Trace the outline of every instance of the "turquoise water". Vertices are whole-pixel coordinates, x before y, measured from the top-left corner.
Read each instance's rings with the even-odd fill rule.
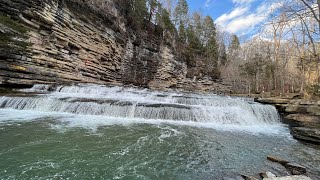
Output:
[[[267,155],[274,155],[305,166],[312,172],[311,177],[320,177],[320,149],[316,146],[304,145],[292,138],[287,127],[280,122],[279,117],[274,107],[257,104],[248,99],[237,99],[212,95],[189,94],[132,89],[91,85],[61,87],[49,92],[45,85],[39,85],[26,91],[30,92],[45,93],[40,95],[18,94],[0,97],[0,179],[177,179],[236,179],[241,174],[253,175],[267,170],[279,173],[274,164],[266,160]]]
[[[314,170],[320,170],[320,151],[310,147],[305,146],[290,138],[286,131],[273,134],[260,134],[236,131],[221,131],[211,128],[205,128],[165,123],[152,124],[142,123],[103,125],[94,127],[90,125],[81,123],[73,123],[77,118],[67,121],[54,117],[3,121],[8,114],[7,110],[0,110],[0,114],[2,121],[0,128],[0,179],[83,179],[216,179],[220,179],[224,177],[235,177],[238,173],[254,174],[272,167],[266,160],[266,156],[272,154],[300,163]],[[15,114],[28,116],[29,111],[23,112],[19,111]],[[11,109],[10,114],[15,113]]]

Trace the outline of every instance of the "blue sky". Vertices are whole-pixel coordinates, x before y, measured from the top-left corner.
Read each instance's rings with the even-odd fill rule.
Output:
[[[189,5],[189,9],[191,12],[196,11],[200,11],[204,15],[210,15],[215,21],[218,26],[227,32],[239,35],[239,36],[248,37],[252,36],[258,32],[261,26],[268,18],[272,12],[281,5],[275,1],[275,3],[267,3],[263,0],[187,0]]]

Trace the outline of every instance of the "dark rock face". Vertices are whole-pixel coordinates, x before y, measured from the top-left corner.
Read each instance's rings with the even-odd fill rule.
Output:
[[[147,34],[142,38],[137,36],[133,30],[126,26],[126,21],[115,5],[103,16],[89,8],[68,1],[54,0],[50,1],[36,0],[23,1],[17,0],[0,0],[0,36],[6,38],[0,38],[0,85],[30,85],[38,83],[72,83],[76,82],[121,85],[129,84],[157,89],[176,88],[186,89],[186,85],[190,86],[190,82],[187,78],[188,67],[185,63],[176,58],[174,49],[161,42],[163,37]],[[217,89],[216,84],[212,81],[196,85],[194,91],[204,91]]]
[[[318,116],[303,114],[290,114],[284,117],[284,118],[292,123],[296,126],[318,126],[316,125],[320,124],[320,117]]]
[[[318,144],[320,144],[320,129],[313,128],[295,127],[293,128],[292,129],[291,134],[297,139],[303,140],[305,141],[312,142]]]

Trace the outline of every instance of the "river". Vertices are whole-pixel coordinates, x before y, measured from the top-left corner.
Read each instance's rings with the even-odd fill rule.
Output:
[[[82,84],[75,86],[60,86],[53,88],[47,85],[36,85],[32,88],[24,90],[17,94],[0,95],[0,179],[148,179],[222,179],[235,178],[240,174],[249,174],[253,175],[263,171],[274,169],[274,165],[266,160],[266,155],[275,155],[303,165],[313,172],[314,177],[320,176],[320,151],[318,147],[303,144],[293,139],[290,134],[287,126],[281,123],[279,115],[273,106],[258,104],[251,99],[220,96],[212,94],[196,94],[176,92],[164,92],[142,89],[118,87],[112,87],[90,84]]]

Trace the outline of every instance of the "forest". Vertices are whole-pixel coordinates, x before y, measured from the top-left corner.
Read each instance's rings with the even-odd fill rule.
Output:
[[[320,17],[319,13],[320,5],[320,0],[283,0],[279,1],[269,0],[265,2],[271,15],[266,18],[266,22],[260,25],[259,31],[249,38],[229,33],[223,27],[219,27],[213,18],[199,11],[190,11],[187,0],[121,0],[115,2],[127,20],[127,24],[138,32],[143,32],[139,36],[159,36],[162,42],[171,46],[181,61],[186,61],[190,70],[187,76],[191,78],[207,78],[230,85],[234,93],[268,93],[274,95],[279,95],[289,93],[300,93],[307,97],[320,97],[319,73],[320,53]],[[91,0],[85,2],[87,6],[101,13],[110,10],[111,0]],[[80,0],[69,0],[81,4]]]

